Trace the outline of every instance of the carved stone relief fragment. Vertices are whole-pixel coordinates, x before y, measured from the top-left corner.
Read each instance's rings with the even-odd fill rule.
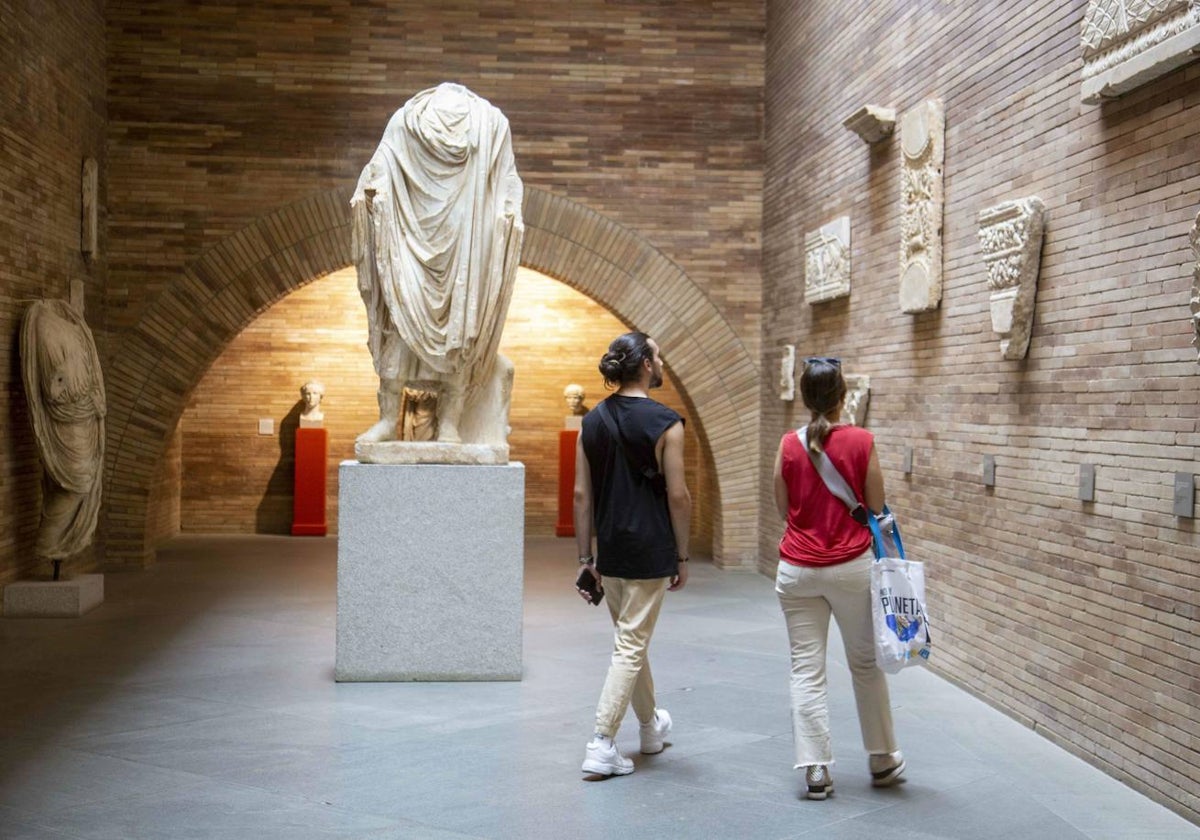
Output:
[[[1194,335],[1193,342],[1200,352],[1200,214],[1198,214],[1189,237],[1196,261],[1193,271],[1193,282],[1190,307]],[[1198,354],[1198,362],[1200,362],[1200,354]]]
[[[785,345],[781,359],[779,386],[781,401],[793,401],[795,396],[795,345]]]
[[[1038,197],[1032,196],[1001,203],[980,212],[978,236],[986,267],[993,330],[1001,336],[1001,356],[1006,359],[1023,359],[1027,354],[1032,326],[1045,216],[1043,201]]]
[[[847,388],[845,401],[840,419],[841,423],[863,426],[865,422],[869,399],[870,382],[869,375],[845,374],[844,378]]]
[[[940,302],[942,291],[943,166],[944,158],[944,114],[941,100],[930,99],[906,112],[901,119],[901,220],[900,307],[903,312],[914,313],[935,309]]]
[[[805,298],[810,305],[819,302],[850,295],[850,221],[848,216],[842,216],[814,231],[807,233],[805,239],[806,252],[805,265]]]
[[[894,109],[867,104],[843,121],[843,126],[857,133],[863,141],[872,144],[884,139],[893,133],[895,124],[896,114]]]
[[[1195,59],[1200,49],[1200,0],[1089,0],[1081,28],[1081,43],[1084,60],[1081,91],[1083,103],[1096,104],[1107,98],[1120,96]]]
[[[98,165],[95,158],[84,158],[81,175],[81,233],[80,248],[83,255],[88,258],[95,256],[97,250],[98,228]]]

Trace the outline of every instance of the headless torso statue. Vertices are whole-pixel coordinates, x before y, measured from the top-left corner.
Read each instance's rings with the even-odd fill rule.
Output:
[[[35,549],[37,557],[52,562],[54,581],[59,579],[61,563],[89,546],[95,533],[101,497],[104,455],[106,402],[101,368],[93,337],[82,315],[63,300],[49,300],[33,303],[23,318],[20,341],[24,387],[39,453],[44,467],[41,518]]]
[[[503,448],[506,461],[508,398],[511,392],[512,366],[497,351],[519,260],[524,229],[521,214],[523,188],[515,167],[508,121],[499,110],[461,85],[445,83],[416,95],[391,117],[379,147],[361,175],[351,202],[354,216],[353,251],[357,265],[359,289],[368,313],[368,343],[379,380],[380,420],[358,438],[360,461],[367,444],[407,439],[430,440],[443,444],[485,444]]]

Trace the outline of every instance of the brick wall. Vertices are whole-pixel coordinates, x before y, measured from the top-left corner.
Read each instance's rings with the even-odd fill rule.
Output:
[[[23,390],[17,346],[21,319],[32,299],[68,298],[71,280],[83,283],[88,322],[100,339],[101,303],[106,267],[103,219],[106,167],[104,144],[105,106],[103,4],[100,0],[50,4],[0,0],[0,51],[5,69],[0,75],[0,247],[0,424],[4,430],[0,437],[0,585],[21,575],[40,573],[32,553],[40,515],[41,469]],[[83,158],[91,156],[100,162],[101,248],[98,258],[86,264],[80,252],[81,172]],[[92,567],[92,550],[69,564],[77,572]]]
[[[500,107],[511,120],[518,167],[529,189],[566,198],[642,238],[649,265],[658,259],[680,267],[712,311],[688,304],[679,323],[695,335],[706,324],[726,331],[732,340],[702,350],[729,359],[745,357],[736,386],[741,415],[724,410],[716,431],[751,453],[738,461],[749,487],[757,441],[755,373],[760,323],[759,235],[761,218],[763,5],[757,0],[702,3],[580,2],[543,4],[535,17],[517,0],[365,8],[348,0],[304,5],[269,1],[246,7],[121,0],[108,3],[112,255],[107,314],[120,380],[116,411],[130,422],[109,468],[121,491],[108,512],[112,530],[122,534],[116,557],[136,565],[147,561],[145,544],[130,533],[141,527],[150,479],[146,462],[160,458],[170,429],[209,359],[202,355],[230,338],[232,307],[258,309],[271,279],[257,265],[238,277],[227,308],[200,306],[196,342],[164,327],[175,305],[155,309],[168,298],[205,301],[232,278],[221,273],[189,274],[189,268],[226,245],[238,260],[270,248],[275,229],[262,229],[265,238],[229,244],[266,217],[336,190],[350,191],[392,112],[415,92],[446,79],[459,80]],[[755,538],[752,509],[733,518],[739,535],[729,553],[736,564],[753,554]],[[299,243],[277,266],[329,254],[333,239]],[[655,321],[676,317],[671,299],[656,307],[635,301]],[[705,364],[706,381],[683,384],[712,389],[712,364]],[[744,492],[730,503],[754,505]]]
[[[797,344],[797,355],[840,354],[848,371],[870,374],[873,388],[867,424],[876,434],[891,503],[900,512],[910,553],[927,562],[938,641],[933,667],[1106,770],[1194,820],[1200,819],[1200,764],[1195,704],[1200,685],[1200,548],[1195,519],[1172,516],[1172,474],[1195,472],[1200,433],[1200,378],[1187,310],[1193,263],[1186,234],[1200,206],[1200,64],[1193,64],[1101,108],[1081,107],[1079,30],[1085,2],[855,4],[770,2],[767,47],[767,139],[764,217],[764,370],[774,370],[783,343]],[[870,148],[840,123],[866,102],[906,109],[931,95],[945,100],[944,297],[937,312],[906,316],[898,310],[898,139]],[[990,324],[985,272],[976,238],[978,211],[1007,199],[1037,194],[1049,212],[1032,342],[1026,361],[1003,361]],[[851,216],[853,264],[851,298],[812,306],[803,301],[803,233],[843,213]],[[768,471],[781,432],[808,419],[768,391],[762,397],[762,508],[770,511]],[[1096,464],[1096,501],[1077,501],[1078,472],[1082,463]],[[983,456],[996,456],[996,487],[982,486]],[[766,570],[779,526],[764,528],[761,548]],[[912,476],[899,469],[906,446],[914,449]]]
[[[353,458],[353,439],[379,417],[375,394],[378,382],[365,344],[366,320],[353,269],[346,269],[310,284],[276,304],[233,341],[195,389],[181,420],[182,481],[173,488],[185,532],[290,533],[293,501],[294,437],[300,410],[298,387],[305,381],[316,378],[326,384],[325,427],[329,433],[327,520],[331,534],[337,531],[338,462]],[[608,342],[626,329],[614,316],[574,290],[530,270],[520,269],[500,350],[516,364],[511,416],[511,457],[526,465],[526,533],[552,536],[557,519],[558,435],[566,412],[561,390],[571,381],[585,385],[589,406],[605,394],[595,365]],[[686,445],[688,480],[696,501],[694,543],[697,554],[711,552],[711,483],[691,424]],[[686,414],[683,402],[669,379],[654,397]],[[257,419],[272,418],[276,430],[269,437],[257,434]]]

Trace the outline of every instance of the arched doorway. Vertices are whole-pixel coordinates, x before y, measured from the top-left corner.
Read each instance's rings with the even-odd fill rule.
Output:
[[[176,480],[159,482],[151,503],[151,522],[158,521],[160,508],[178,504],[177,523],[182,532],[290,534],[293,507],[294,439],[300,413],[299,385],[313,378],[325,383],[325,424],[330,447],[327,471],[329,533],[337,531],[338,463],[353,458],[354,438],[377,419],[376,378],[365,342],[368,325],[352,267],[318,279],[277,302],[236,336],[193,389],[179,425],[179,443],[168,449],[164,466]],[[576,290],[523,266],[516,280],[500,350],[516,365],[509,435],[512,459],[525,464],[526,536],[554,536],[558,520],[559,438],[567,411],[562,392],[568,382],[584,386],[589,406],[606,395],[595,363],[609,339],[627,329],[615,316]],[[692,555],[711,556],[714,481],[707,446],[693,422],[686,426],[685,468],[693,498]],[[669,368],[666,382],[655,398],[682,412],[690,410]],[[270,427],[270,433],[256,433],[261,419]]]
[[[108,374],[109,398],[105,551],[108,566],[145,566],[154,559],[147,535],[149,499],[158,465],[191,390],[229,342],[270,305],[313,280],[350,265],[348,197],[340,190],[318,195],[269,215],[218,244],[186,267],[184,276],[160,296],[123,340]],[[653,334],[664,349],[664,358],[688,396],[689,413],[711,442],[715,489],[713,555],[719,565],[753,568],[757,549],[758,435],[755,420],[759,393],[758,368],[743,343],[700,288],[680,268],[640,236],[572,201],[529,187],[524,209],[527,230],[522,263],[581,291],[613,312],[622,322]]]

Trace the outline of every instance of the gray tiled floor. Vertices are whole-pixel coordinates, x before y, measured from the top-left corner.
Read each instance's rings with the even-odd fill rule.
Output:
[[[334,684],[335,541],[323,539],[190,537],[171,542],[148,572],[106,576],[107,603],[79,621],[0,620],[0,838],[238,838],[366,838],[762,838],[1032,840],[1180,840],[1200,837],[1200,830],[919,668],[899,675],[892,682],[897,728],[910,765],[908,784],[883,792],[869,788],[844,665],[831,668],[833,734],[842,760],[834,769],[837,793],[825,803],[800,799],[798,774],[791,769],[785,634],[769,580],[755,575],[722,573],[696,562],[690,586],[669,596],[651,654],[661,703],[677,720],[671,746],[658,757],[635,756],[636,774],[599,783],[581,782],[579,764],[607,659],[610,631],[604,610],[585,606],[571,591],[573,542],[531,539],[526,556],[525,680],[507,683]],[[627,724],[617,741],[634,751],[637,731]]]

